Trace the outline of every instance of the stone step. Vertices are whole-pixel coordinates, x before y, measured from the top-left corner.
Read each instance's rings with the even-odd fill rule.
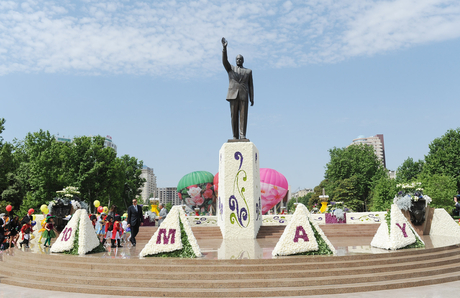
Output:
[[[367,258],[360,259],[358,255],[354,258],[332,257],[318,257],[315,262],[304,262],[312,257],[295,258],[292,263],[282,262],[290,259],[260,260],[256,263],[246,262],[237,262],[218,260],[198,260],[194,263],[188,264],[178,259],[165,259],[170,262],[163,262],[164,258],[128,259],[114,259],[66,256],[60,255],[39,255],[27,253],[23,253],[19,256],[4,256],[4,264],[18,267],[22,265],[28,266],[35,265],[39,268],[46,267],[49,260],[51,268],[58,266],[62,269],[72,270],[77,268],[95,270],[99,268],[118,268],[123,271],[140,270],[147,272],[154,272],[161,268],[163,273],[192,272],[209,273],[229,272],[239,272],[243,268],[245,272],[279,272],[298,271],[325,270],[329,273],[332,269],[341,271],[334,274],[340,275],[343,271],[364,267],[398,266],[405,264],[404,266],[416,266],[421,268],[435,266],[437,262],[446,262],[453,261],[458,262],[460,248],[454,247],[447,250],[412,250],[411,254],[397,255],[393,253],[384,255],[385,257],[371,259]],[[416,254],[421,251],[430,251],[432,253]],[[420,263],[421,258],[424,262]]]
[[[115,284],[121,287],[141,287],[145,284],[150,282],[154,276],[157,288],[183,288],[187,289],[200,288],[230,288],[295,287],[312,284],[319,285],[347,284],[396,280],[407,278],[423,277],[432,276],[460,271],[460,266],[451,263],[448,265],[443,265],[432,268],[425,268],[421,271],[420,268],[400,270],[395,272],[391,271],[379,272],[361,272],[367,268],[363,268],[359,274],[348,274],[339,276],[335,275],[319,276],[312,275],[307,277],[301,276],[279,277],[277,274],[268,276],[258,275],[252,278],[232,278],[232,276],[223,275],[218,275],[213,279],[203,279],[199,273],[190,274],[182,279],[178,279],[172,280],[158,271],[149,275],[149,278],[145,278],[139,277],[134,280],[127,279],[126,276],[116,277],[118,275],[109,275],[103,280],[109,284]],[[70,272],[63,274],[47,273],[46,278],[57,283],[70,283],[97,287],[102,282],[98,277],[102,276],[108,271],[99,271],[97,276],[77,276]],[[43,272],[31,273],[27,271],[9,270],[4,275],[10,278],[22,278],[26,272],[29,280],[43,280]]]
[[[409,277],[392,280],[384,280],[372,282],[344,284],[322,285],[318,285],[315,283],[306,284],[302,283],[291,287],[276,287],[270,286],[266,287],[240,288],[217,288],[196,288],[179,289],[174,287],[170,288],[157,288],[158,283],[151,280],[141,287],[123,287],[106,282],[96,286],[81,285],[69,283],[59,283],[46,279],[39,281],[31,280],[23,278],[4,278],[1,283],[19,286],[41,289],[93,294],[94,293],[113,293],[117,295],[142,296],[183,297],[264,297],[287,296],[298,296],[347,293],[403,288],[442,283],[459,280],[460,276],[457,271],[433,276],[415,277]]]
[[[360,262],[391,262],[413,257],[424,259],[432,259],[440,256],[460,254],[460,247],[457,245],[427,249],[414,249],[400,250],[395,252],[378,254],[362,254],[342,256],[297,256],[281,257],[270,259],[216,260],[208,259],[188,259],[160,258],[150,257],[143,259],[122,259],[102,258],[95,255],[88,255],[85,257],[78,257],[61,254],[37,254],[15,250],[15,256],[4,254],[3,257],[6,260],[22,260],[25,262],[33,262],[45,260],[55,262],[88,263],[93,264],[115,264],[122,265],[126,263],[153,266],[160,266],[164,265],[173,266],[207,266],[216,265],[220,266],[227,265],[243,265],[247,266],[266,265],[274,266],[275,265],[285,266],[289,264],[301,264],[305,265],[314,264],[319,264],[324,265],[329,263],[333,263],[345,262],[358,264]],[[143,246],[136,248],[135,257],[139,253]]]
[[[277,268],[275,275],[272,271],[265,271],[263,267],[234,266],[228,270],[218,271],[212,267],[213,271],[193,271],[185,267],[170,271],[160,269],[165,266],[147,266],[127,264],[123,265],[87,264],[82,267],[75,263],[71,266],[64,266],[59,262],[48,265],[32,266],[30,262],[26,263],[8,261],[2,266],[4,275],[12,277],[20,277],[25,273],[31,280],[35,279],[39,280],[43,278],[43,271],[48,272],[47,277],[55,281],[63,278],[69,282],[71,278],[79,279],[80,278],[93,280],[82,283],[98,285],[101,281],[97,279],[109,270],[128,272],[140,272],[149,273],[149,279],[144,281],[141,276],[135,280],[141,284],[149,281],[150,277],[161,270],[161,276],[155,280],[162,283],[161,287],[168,285],[168,280],[186,280],[192,284],[200,281],[231,280],[271,280],[275,283],[280,279],[284,281],[295,278],[301,278],[325,284],[329,282],[336,282],[353,277],[358,283],[360,278],[368,280],[370,275],[383,279],[400,278],[401,275],[425,276],[460,270],[459,266],[460,256],[454,255],[446,256],[430,260],[425,260],[421,263],[414,258],[407,261],[397,261],[390,265],[386,262],[375,264],[366,262],[352,266],[344,264],[343,268],[323,266],[319,263],[315,266],[285,266],[285,268]],[[120,285],[124,283],[125,277],[121,277],[116,283]],[[72,282],[79,283],[76,279]],[[111,276],[107,278],[117,279]],[[330,279],[331,275],[335,279]],[[320,281],[322,277],[326,278]]]

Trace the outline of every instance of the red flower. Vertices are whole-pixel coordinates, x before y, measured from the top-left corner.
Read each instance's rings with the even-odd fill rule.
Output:
[[[213,193],[214,192],[210,189],[206,189],[208,190],[204,191],[203,196],[205,199],[212,199]]]

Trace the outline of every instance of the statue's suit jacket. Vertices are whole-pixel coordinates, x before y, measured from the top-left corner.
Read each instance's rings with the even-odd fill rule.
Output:
[[[223,51],[222,58],[223,64],[228,73],[229,81],[229,86],[227,96],[227,100],[229,101],[237,99],[244,101],[248,101],[248,97],[253,100],[254,96],[253,89],[253,85],[252,70],[243,67],[233,66],[228,62],[227,53],[225,49]]]

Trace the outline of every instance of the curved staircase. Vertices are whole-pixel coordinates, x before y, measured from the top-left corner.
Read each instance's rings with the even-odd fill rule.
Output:
[[[298,296],[345,293],[402,288],[441,283],[460,280],[460,247],[456,245],[440,248],[409,250],[378,254],[363,254],[333,257],[327,256],[296,256],[272,259],[248,260],[172,259],[161,258],[131,259],[112,258],[114,252],[101,255],[91,255],[84,257],[28,253],[16,250],[13,257],[4,253],[0,265],[0,282],[6,284],[41,289],[83,293],[98,293],[120,295],[176,297],[249,297]],[[139,237],[138,248],[129,249],[133,255],[137,254],[146,242]],[[142,229],[145,235],[153,231]]]

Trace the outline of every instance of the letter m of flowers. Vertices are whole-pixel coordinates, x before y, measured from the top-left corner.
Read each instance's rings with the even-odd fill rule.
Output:
[[[169,233],[167,235],[167,230],[165,229],[159,229],[159,232],[157,238],[156,244],[161,244],[161,237],[163,234],[163,244],[169,244],[169,243],[173,244],[175,243],[175,239],[176,229],[169,229]]]
[[[307,241],[308,243],[309,239],[307,235],[307,234],[302,226],[297,226],[295,236],[293,241],[297,243],[299,240],[299,238],[303,239],[306,243]]]

